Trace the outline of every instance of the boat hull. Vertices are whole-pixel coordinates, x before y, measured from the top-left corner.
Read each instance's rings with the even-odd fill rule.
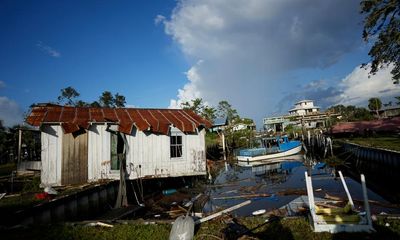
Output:
[[[278,158],[294,155],[300,152],[302,148],[302,146],[300,145],[296,147],[283,152],[276,153],[258,156],[253,157],[247,156],[237,156],[237,160],[240,161],[250,162],[257,161],[262,161],[262,160]]]

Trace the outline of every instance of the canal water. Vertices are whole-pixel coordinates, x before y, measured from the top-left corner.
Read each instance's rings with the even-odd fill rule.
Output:
[[[339,176],[335,177],[335,169],[323,163],[305,159],[304,155],[296,155],[283,159],[277,160],[272,163],[265,163],[259,162],[256,164],[244,163],[242,164],[234,163],[222,165],[216,172],[210,183],[206,188],[206,192],[209,196],[209,201],[204,205],[203,212],[209,212],[227,208],[250,199],[252,203],[239,209],[234,212],[236,216],[250,216],[255,210],[265,209],[267,212],[281,207],[298,197],[302,195],[307,195],[305,179],[304,175],[306,171],[311,171],[315,198],[319,197],[323,198],[326,194],[343,198],[347,198]],[[370,204],[372,214],[387,213],[400,213],[398,209],[388,207],[389,203],[379,195],[368,189],[368,199],[379,204]],[[345,176],[345,180],[353,200],[363,200],[362,189],[359,179],[355,180]],[[357,207],[363,207],[359,203]]]

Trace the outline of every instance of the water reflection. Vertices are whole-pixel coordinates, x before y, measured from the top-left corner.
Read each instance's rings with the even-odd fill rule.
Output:
[[[346,198],[340,179],[334,177],[335,169],[330,167],[324,163],[320,163],[310,158],[306,158],[302,155],[297,155],[284,159],[276,159],[265,162],[236,163],[222,167],[207,189],[210,199],[205,205],[203,210],[206,212],[213,211],[240,203],[248,199],[252,200],[251,204],[235,211],[236,214],[242,216],[249,216],[254,210],[265,209],[268,211],[281,207],[301,195],[306,195],[306,186],[304,178],[304,172],[307,171],[311,172],[314,188],[319,190],[314,193],[315,197],[323,197],[327,194],[336,196]],[[353,199],[362,199],[361,185],[356,181],[350,178],[346,178],[346,182],[348,186]],[[368,189],[368,196],[370,200],[388,203],[383,198]],[[379,208],[372,208],[376,212],[393,210]]]

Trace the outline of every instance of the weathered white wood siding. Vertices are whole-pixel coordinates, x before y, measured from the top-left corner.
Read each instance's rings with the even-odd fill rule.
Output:
[[[135,179],[139,177],[153,178],[162,177],[171,177],[197,175],[202,175],[206,173],[205,133],[204,129],[195,134],[184,134],[178,129],[172,127],[171,132],[182,136],[182,157],[178,158],[170,158],[170,136],[151,133],[147,133],[134,129],[131,135],[127,135],[128,146],[127,153],[127,169],[130,179]],[[100,179],[119,179],[119,171],[115,170],[111,170],[110,132],[106,131],[107,127],[105,124],[92,124],[88,131],[88,181],[96,181]],[[62,137],[63,131],[60,125],[43,126],[42,139],[42,183],[48,185],[61,185],[62,149]]]
[[[110,132],[106,131],[107,126],[103,124],[94,124],[90,126],[88,133],[88,180],[91,181],[96,181],[96,180],[109,178],[110,164]]]
[[[139,177],[153,178],[151,177],[171,177],[197,175],[201,175],[206,174],[205,138],[205,130],[200,131],[198,134],[183,134],[178,128],[171,128],[171,134],[179,134],[182,138],[182,157],[178,158],[170,158],[170,136],[146,133],[134,130],[131,136],[127,136],[129,147],[127,158],[127,165],[129,176],[132,180]]]
[[[43,125],[41,128],[41,159],[42,163],[41,174],[41,181],[42,185],[47,186],[61,185],[61,177],[62,155],[62,139],[63,131],[60,125]]]

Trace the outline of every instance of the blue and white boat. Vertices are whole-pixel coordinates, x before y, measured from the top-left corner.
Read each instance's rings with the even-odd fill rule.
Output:
[[[278,136],[273,138],[263,138],[261,142],[264,147],[260,148],[242,149],[239,152],[237,159],[239,161],[244,161],[248,162],[259,161],[284,157],[289,156],[296,154],[300,152],[302,148],[301,142],[297,140],[289,140],[287,136]]]

